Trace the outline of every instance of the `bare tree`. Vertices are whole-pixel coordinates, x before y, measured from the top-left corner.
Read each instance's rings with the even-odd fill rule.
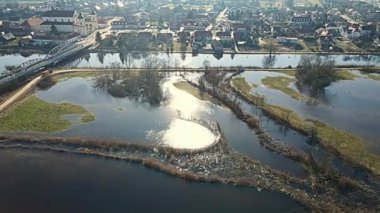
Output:
[[[209,60],[205,59],[203,62],[203,66],[206,72],[208,71],[211,65],[211,62]]]
[[[277,45],[277,41],[276,43],[275,39],[271,38],[270,39],[269,38],[264,46],[264,48],[268,50],[270,55],[274,54],[278,49]]]

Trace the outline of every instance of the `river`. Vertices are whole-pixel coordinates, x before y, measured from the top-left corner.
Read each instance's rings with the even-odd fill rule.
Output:
[[[188,211],[213,212],[268,212],[289,211],[295,209],[303,211],[301,207],[288,197],[275,193],[263,191],[259,192],[253,188],[238,188],[217,184],[192,183],[129,163],[93,158],[42,152],[12,150],[4,151],[0,152],[0,181],[7,184],[0,185],[0,211],[5,212],[13,211],[22,212],[34,211],[45,212],[70,212],[74,211],[89,212],[120,211],[127,209],[131,211],[153,211],[184,212]],[[303,177],[308,174],[299,163],[271,152],[261,146],[255,133],[226,108],[209,102],[200,100],[189,94],[174,87],[173,83],[178,82],[179,77],[173,75],[163,80],[163,87],[170,97],[166,103],[156,106],[129,98],[117,98],[94,87],[93,79],[76,77],[61,81],[49,89],[37,91],[36,96],[46,101],[55,103],[68,102],[82,106],[95,115],[96,120],[88,124],[81,124],[77,116],[66,117],[74,123],[69,129],[53,135],[120,139],[142,143],[158,143],[151,136],[161,132],[169,133],[173,130],[187,132],[187,125],[178,125],[178,112],[187,117],[193,117],[218,122],[230,146],[240,152],[269,166],[274,169],[287,172],[298,177]],[[259,83],[258,93],[268,96],[269,103],[284,105],[303,115],[316,117],[332,125],[370,139],[375,139],[379,136],[374,128],[379,124],[377,119],[379,110],[377,97],[378,83],[367,79],[358,79],[332,85],[328,90],[326,101],[319,106],[308,106],[298,103],[280,92],[263,87],[260,82],[262,77],[273,74],[267,72],[247,73],[242,74],[253,83]],[[277,55],[269,64],[266,55],[225,55],[220,60],[211,55],[201,55],[194,57],[190,54],[179,54],[158,54],[157,58],[170,60],[171,65],[201,68],[204,60],[209,60],[212,66],[242,66],[279,67],[296,66],[301,55]],[[303,150],[320,153],[320,148],[306,143],[306,137],[293,130],[283,132],[280,125],[273,121],[264,117],[262,121],[263,128],[272,136]],[[115,62],[123,64],[124,58],[117,54],[101,54],[91,53],[65,66],[79,67],[100,67],[109,66]],[[380,57],[348,56],[334,56],[338,65],[379,65]],[[33,55],[26,57],[17,55],[0,56],[0,70],[7,65],[15,65],[32,58],[43,57],[43,55]],[[185,147],[191,140],[178,140],[182,142],[172,146]],[[133,59],[133,65],[139,67],[143,63],[143,59]],[[208,133],[200,130],[194,137],[204,138]],[[361,109],[360,119],[351,120],[352,114],[356,114]],[[246,105],[245,111],[255,110]],[[172,139],[180,136],[168,134]],[[212,139],[202,142],[202,146]],[[256,112],[254,116],[262,116]],[[351,174],[356,172],[348,169]]]
[[[184,54],[178,53],[171,54],[159,53],[154,53],[158,58],[166,60],[173,66],[198,68],[203,66],[203,62],[206,60],[210,61],[210,66],[221,66],[225,67],[234,66],[270,67],[286,67],[290,66],[294,67],[298,65],[301,55],[293,54],[280,54],[273,57],[269,58],[267,54],[239,54],[235,55],[231,54],[225,54],[222,58],[218,59],[211,54],[203,54],[195,56],[188,53]],[[117,53],[113,54],[95,53],[90,53],[68,64],[67,66],[82,67],[102,67],[109,66],[115,62],[119,63],[125,66],[130,66],[140,67],[144,60],[141,54],[134,55],[133,57],[126,57]],[[361,56],[359,55],[354,56],[340,55],[330,55],[331,58],[335,59],[337,65],[375,65],[380,66],[380,56],[368,55]],[[6,71],[5,66],[10,65],[18,65],[28,60],[38,58],[44,57],[44,54],[35,54],[25,57],[19,54],[13,54],[11,55],[4,55],[0,56],[0,73]],[[130,64],[128,58],[132,58]]]
[[[290,198],[277,193],[265,191],[259,192],[255,189],[229,186],[220,184],[211,184],[188,182],[135,164],[89,157],[83,157],[45,152],[10,150],[0,150],[0,182],[0,208],[0,212],[90,212],[154,212],[159,211],[172,212],[281,212],[295,210],[300,213],[305,210]],[[272,205],[274,200],[277,205]]]
[[[310,104],[304,101],[299,101],[278,90],[272,89],[265,86],[261,81],[266,77],[283,76],[290,77],[284,74],[271,72],[259,71],[261,72],[246,72],[242,74],[249,82],[260,86],[252,90],[263,96],[264,95],[269,103],[290,109],[305,118],[311,118],[319,120],[337,128],[341,129],[361,137],[365,139],[368,143],[369,150],[376,154],[380,154],[380,135],[378,128],[380,125],[380,99],[377,91],[380,91],[380,81],[365,78],[365,76],[356,71],[352,72],[359,77],[354,80],[345,80],[336,82],[326,88],[326,93],[316,98],[318,103]],[[301,93],[293,83],[289,87]]]

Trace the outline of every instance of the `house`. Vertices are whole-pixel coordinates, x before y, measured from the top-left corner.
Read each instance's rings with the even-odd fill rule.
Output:
[[[325,25],[325,29],[329,31],[332,30],[338,30],[339,28],[339,27],[335,22],[331,22],[326,24]]]
[[[32,18],[26,19],[21,25],[24,31],[31,32],[40,32],[41,30],[40,24],[41,25],[43,21],[41,18],[33,17]]]
[[[377,32],[376,25],[372,23],[369,23],[367,24],[360,27],[361,32],[360,30],[361,35],[363,38],[367,38],[369,39],[374,38],[377,34]]]
[[[111,24],[111,29],[114,30],[122,30],[126,29],[127,22],[125,21],[113,21]]]
[[[213,35],[211,31],[195,31],[194,34],[193,42],[195,42],[201,44],[201,46],[203,46],[207,44],[210,44],[212,40]]]
[[[146,22],[144,21],[138,21],[134,22],[127,22],[125,25],[125,29],[145,29],[146,27]]]
[[[358,28],[353,26],[343,26],[341,27],[340,28],[340,32],[343,39],[348,40],[357,40],[361,37],[361,33],[360,33]]]
[[[310,24],[312,21],[312,19],[310,15],[295,15],[291,18],[291,22],[295,24],[295,25],[299,25]]]
[[[11,33],[7,33],[3,35],[0,35],[0,44],[6,44],[16,39],[16,37]]]
[[[182,31],[178,32],[177,33],[178,42],[182,43],[186,43],[186,42],[190,41],[190,32]]]
[[[82,36],[78,33],[74,32],[72,33],[60,35],[50,35],[44,34],[46,35],[33,35],[31,41],[31,45],[36,46],[53,46],[58,45],[64,42],[73,42],[79,40],[81,37]]]
[[[156,38],[156,42],[161,43],[169,43],[173,41],[173,34],[171,33],[158,33]]]
[[[301,26],[300,26],[296,28],[295,29],[296,33],[297,32],[299,38],[315,37],[314,36],[315,31],[313,26],[311,25],[303,25]]]
[[[100,29],[104,29],[108,27],[108,23],[106,19],[98,19],[98,28]]]
[[[233,43],[232,33],[228,31],[221,31],[216,33],[216,37],[224,47],[230,47],[234,44]]]
[[[278,36],[276,39],[279,44],[285,45],[289,46],[287,45],[296,45],[299,41],[299,39],[297,38],[290,37]]]
[[[142,40],[145,41],[149,42],[152,41],[153,35],[151,32],[138,32],[137,37]]]
[[[331,48],[334,42],[334,40],[332,35],[329,30],[324,29],[316,32],[317,41],[321,49],[329,49]]]
[[[21,47],[25,47],[30,46],[31,42],[32,36],[24,36],[26,37],[22,37],[19,41],[19,46]]]

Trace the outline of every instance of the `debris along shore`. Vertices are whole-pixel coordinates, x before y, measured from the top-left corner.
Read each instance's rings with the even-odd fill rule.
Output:
[[[0,135],[0,149],[27,149],[48,151],[108,158],[118,160],[123,160],[142,164],[150,168],[156,169],[171,175],[193,181],[232,184],[238,186],[256,187],[258,191],[265,189],[283,193],[290,196],[308,208],[314,211],[322,212],[328,209],[337,212],[351,212],[370,211],[378,209],[378,199],[375,194],[371,190],[364,187],[353,187],[348,184],[349,187],[342,188],[340,183],[335,183],[330,180],[320,181],[313,181],[311,178],[304,180],[292,177],[286,174],[276,171],[262,164],[239,153],[228,146],[228,145],[222,134],[218,142],[207,148],[200,150],[180,150],[167,147],[149,145],[135,144],[124,142],[77,138],[38,137],[22,136]],[[342,191],[354,191],[357,199],[353,199],[341,196]]]

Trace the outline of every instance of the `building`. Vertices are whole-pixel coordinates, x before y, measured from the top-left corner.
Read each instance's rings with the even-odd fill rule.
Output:
[[[207,44],[210,44],[212,40],[212,36],[213,36],[211,31],[195,31],[194,34],[194,40],[193,42],[201,44],[203,46]]]
[[[177,37],[178,41],[177,39],[178,42],[183,43],[189,42],[191,37],[190,32],[182,31],[178,32],[177,33]]]
[[[16,39],[16,37],[11,33],[6,33],[8,34],[0,35],[0,44],[6,44]]]
[[[357,40],[361,37],[361,33],[360,33],[358,28],[357,27],[349,26],[351,27],[344,26],[342,27],[340,27],[340,31],[341,35],[343,38],[343,39],[348,40]]]
[[[217,38],[223,46],[228,47],[232,45],[233,43],[232,33],[228,31],[220,31],[222,32],[217,32],[216,35]]]
[[[34,17],[32,18],[26,19],[21,25],[24,31],[33,32],[40,32],[41,30],[41,25],[43,21],[41,18]]]
[[[72,42],[76,41],[80,39],[81,35],[75,32],[72,32],[74,33],[70,33],[61,35],[33,35],[30,44],[33,46],[39,46],[37,47],[46,46],[53,46],[58,45],[64,42]]]
[[[288,37],[282,36],[278,36],[276,39],[279,44],[290,46],[288,45],[294,45],[298,44],[299,40],[298,38]]]
[[[85,24],[88,35],[89,34],[97,30],[98,28],[98,20],[96,11],[95,10],[93,11],[85,17]]]
[[[41,30],[43,33],[47,33],[51,32],[53,27],[55,27],[56,28],[58,32],[65,33],[74,32],[75,30],[73,26],[79,22],[78,17],[79,19],[79,15],[75,10],[67,11],[60,10],[56,10],[52,9],[54,10],[46,11],[44,14],[42,18],[43,22],[41,24]]]
[[[41,24],[41,32],[46,34],[52,32],[54,27],[58,33],[71,33],[76,32],[83,36],[87,35],[96,30],[98,26],[97,15],[95,12],[93,12],[85,17],[82,13],[79,13],[74,10],[56,10],[55,9],[45,12],[42,18],[43,22]]]
[[[169,43],[173,41],[173,34],[171,33],[158,33],[157,35],[156,42],[159,43]]]
[[[311,16],[309,15],[294,15],[291,20],[294,24],[298,25],[309,24],[312,22]]]

